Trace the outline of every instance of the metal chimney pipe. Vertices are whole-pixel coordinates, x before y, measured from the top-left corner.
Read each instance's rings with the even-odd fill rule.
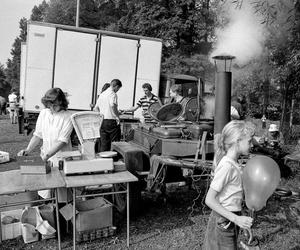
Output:
[[[231,93],[232,71],[230,73],[232,60],[236,57],[228,55],[219,55],[212,57],[215,61],[217,75],[216,79],[217,79],[216,83],[215,94],[215,106],[214,129],[214,135],[221,134],[223,128],[231,119],[230,115],[231,101]],[[224,62],[224,71],[220,68],[220,64],[217,68],[217,62],[220,63]],[[227,63],[229,60],[229,64]]]
[[[230,120],[231,95],[231,89],[232,73],[230,72],[218,72],[217,75],[217,79],[215,91],[215,107],[214,128],[214,134],[216,134],[221,133],[223,128]]]

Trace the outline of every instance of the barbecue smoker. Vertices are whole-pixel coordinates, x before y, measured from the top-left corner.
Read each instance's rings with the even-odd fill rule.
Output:
[[[139,209],[139,200],[141,191],[146,185],[148,191],[155,190],[159,187],[164,192],[166,184],[170,182],[186,183],[188,177],[209,175],[210,173],[212,158],[214,150],[214,132],[216,132],[215,124],[217,119],[223,119],[227,121],[217,122],[218,133],[228,121],[227,116],[230,118],[230,92],[232,91],[227,89],[228,85],[231,87],[231,74],[229,78],[227,72],[222,72],[217,78],[216,98],[228,103],[225,104],[220,101],[212,102],[208,102],[206,97],[203,92],[204,88],[200,81],[195,82],[195,87],[190,84],[186,93],[192,94],[189,89],[197,90],[194,96],[187,96],[184,102],[166,104],[161,107],[157,104],[152,104],[149,108],[148,112],[156,122],[155,124],[140,124],[133,129],[126,138],[126,141],[112,143],[112,149],[121,154],[125,162],[127,169],[141,179],[139,184],[131,184],[130,194],[130,200],[135,210]],[[215,121],[212,116],[207,116],[207,110],[215,110]],[[169,99],[167,93],[164,98],[160,98],[164,100]],[[169,89],[172,84],[168,84],[165,88]],[[183,82],[182,89],[186,89]],[[227,96],[222,97],[223,93]],[[168,89],[164,92],[168,93]]]
[[[201,79],[185,75],[161,75],[161,85],[159,91],[160,98],[163,103],[167,103],[162,107],[157,103],[152,104],[149,108],[148,112],[156,123],[152,124],[140,124],[133,129],[126,137],[126,141],[132,145],[135,145],[142,149],[147,155],[151,156],[155,154],[179,157],[195,156],[199,140],[204,130],[208,132],[207,140],[208,144],[205,151],[213,153],[213,117],[206,117],[205,112],[206,106],[205,102],[204,83]],[[175,84],[180,84],[182,87],[182,94],[185,98],[179,103],[168,103],[170,99],[169,93],[170,87]]]
[[[199,146],[199,140],[202,136],[204,131],[207,131],[207,138],[206,136],[207,144],[205,148],[207,153],[213,153],[213,120],[205,119],[198,121],[185,118],[184,122],[179,119],[185,117],[193,118],[191,117],[198,112],[196,97],[188,100],[185,107],[178,103],[167,104],[161,107],[156,107],[156,104],[152,104],[149,108],[149,114],[158,122],[155,124],[141,124],[131,132],[127,139],[130,144],[135,145],[142,149],[147,155],[152,156],[153,154],[177,157],[189,157],[194,156]]]

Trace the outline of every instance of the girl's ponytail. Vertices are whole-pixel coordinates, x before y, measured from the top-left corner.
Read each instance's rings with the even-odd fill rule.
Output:
[[[224,142],[224,136],[225,135],[221,134],[215,138],[217,140],[216,145],[216,151],[214,156],[213,165],[214,170],[224,155],[226,154]]]

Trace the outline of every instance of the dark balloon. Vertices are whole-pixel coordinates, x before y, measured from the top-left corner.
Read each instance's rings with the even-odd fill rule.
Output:
[[[243,171],[243,184],[245,195],[246,203],[247,207],[251,210],[257,211],[263,208],[266,204],[267,200],[272,194],[275,190],[279,183],[280,179],[280,172],[278,164],[271,158],[263,155],[255,156],[248,161]]]

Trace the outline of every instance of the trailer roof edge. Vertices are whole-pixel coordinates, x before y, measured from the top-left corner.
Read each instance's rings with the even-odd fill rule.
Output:
[[[29,24],[44,26],[53,27],[67,30],[74,31],[80,31],[90,33],[98,34],[107,35],[124,38],[135,39],[142,39],[149,40],[158,41],[162,42],[162,39],[158,38],[149,37],[137,35],[123,33],[110,31],[100,30],[87,28],[71,26],[69,25],[64,25],[51,23],[32,21],[30,20],[26,22]]]

